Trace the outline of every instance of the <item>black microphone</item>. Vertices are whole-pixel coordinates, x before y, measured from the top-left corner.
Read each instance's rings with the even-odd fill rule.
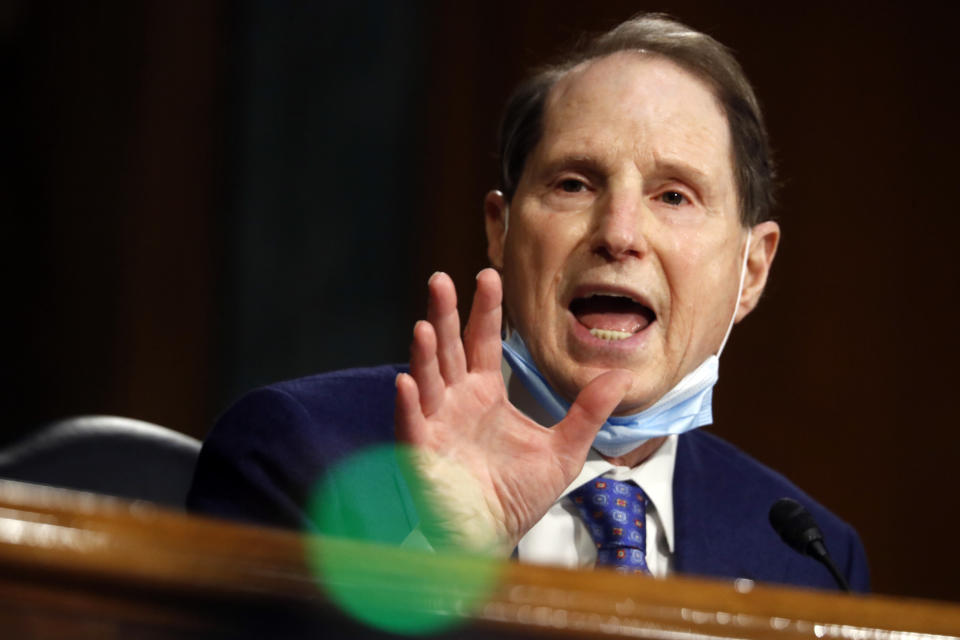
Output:
[[[823,541],[823,535],[811,514],[798,502],[789,498],[781,498],[774,503],[769,512],[769,519],[773,528],[788,545],[800,553],[811,557],[825,565],[842,591],[850,591],[850,587],[846,580],[836,567],[829,555]]]

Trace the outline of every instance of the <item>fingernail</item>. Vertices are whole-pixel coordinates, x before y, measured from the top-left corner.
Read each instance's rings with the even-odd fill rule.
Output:
[[[442,271],[435,271],[430,277],[428,280],[428,284],[433,281],[434,278],[443,273]]]

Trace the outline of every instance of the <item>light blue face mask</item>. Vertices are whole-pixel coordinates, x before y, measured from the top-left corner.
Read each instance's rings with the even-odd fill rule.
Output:
[[[638,413],[626,416],[610,416],[596,436],[592,447],[608,457],[621,456],[635,449],[649,439],[682,433],[712,423],[712,392],[719,376],[719,357],[731,332],[741,296],[750,241],[748,233],[740,277],[740,284],[732,318],[717,353],[709,357],[650,407]],[[518,332],[513,331],[503,343],[503,354],[511,368],[534,398],[555,421],[563,420],[571,405],[553,389],[537,367]]]

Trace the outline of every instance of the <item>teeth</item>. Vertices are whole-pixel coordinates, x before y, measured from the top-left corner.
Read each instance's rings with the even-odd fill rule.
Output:
[[[624,298],[636,302],[632,297],[625,295],[616,294],[608,293],[591,293],[588,297],[599,297],[620,298]]]
[[[633,335],[632,333],[620,331],[593,328],[589,330],[592,335],[601,339],[613,341],[626,339]]]

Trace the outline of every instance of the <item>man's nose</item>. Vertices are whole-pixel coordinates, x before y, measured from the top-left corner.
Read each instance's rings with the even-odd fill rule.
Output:
[[[595,215],[595,229],[592,250],[610,259],[619,260],[630,257],[640,257],[647,252],[647,241],[644,225],[646,211],[642,196],[631,191],[610,193],[599,202]]]

